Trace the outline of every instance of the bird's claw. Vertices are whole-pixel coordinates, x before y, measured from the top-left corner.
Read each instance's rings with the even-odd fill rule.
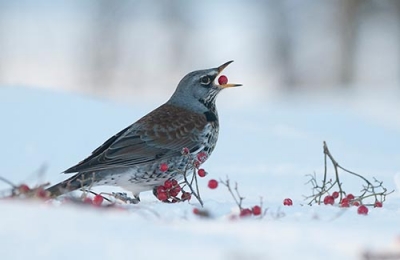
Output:
[[[138,195],[134,195],[134,197],[133,198],[128,196],[127,193],[119,192],[112,192],[112,196],[116,199],[118,199],[126,203],[134,204],[138,204],[140,201],[140,197]]]

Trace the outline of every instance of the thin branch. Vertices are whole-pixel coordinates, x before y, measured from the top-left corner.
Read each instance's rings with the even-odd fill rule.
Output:
[[[325,141],[323,142],[324,164],[324,174],[321,186],[320,187],[316,178],[316,174],[312,175],[307,175],[311,177],[307,184],[309,183],[314,187],[312,188],[313,194],[310,196],[305,196],[305,199],[311,199],[307,205],[312,205],[314,202],[320,204],[322,199],[322,195],[328,194],[331,189],[337,186],[339,194],[339,201],[342,201],[343,195],[347,194],[344,192],[340,178],[339,170],[352,175],[359,178],[364,181],[366,185],[363,185],[360,196],[358,196],[352,201],[359,201],[361,204],[364,199],[371,197],[375,197],[375,202],[380,200],[377,198],[380,197],[382,202],[384,201],[387,195],[392,193],[393,191],[388,193],[386,188],[383,186],[383,182],[379,181],[374,178],[374,181],[379,184],[375,185],[373,183],[363,176],[359,174],[349,170],[340,165],[335,159],[329,150],[327,145]],[[335,178],[333,181],[328,179],[327,158],[331,161],[334,171]],[[377,189],[381,189],[381,192],[378,192]]]
[[[236,182],[235,187],[236,196],[235,194],[234,194],[230,185],[230,181],[228,177],[227,177],[225,182],[221,180],[220,181],[223,185],[227,187],[228,190],[233,198],[235,202],[241,211],[243,209],[242,206],[242,202],[244,198],[240,196],[240,194],[238,190],[238,186]]]
[[[10,181],[0,176],[0,180],[8,184],[14,188],[14,189],[18,187]]]

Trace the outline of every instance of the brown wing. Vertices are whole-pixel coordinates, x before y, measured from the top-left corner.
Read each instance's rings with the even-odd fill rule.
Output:
[[[195,113],[171,105],[165,104],[145,116],[132,125],[128,127],[109,139],[92,153],[89,157],[76,165],[66,170],[65,173],[80,172],[84,172],[109,169],[120,167],[128,167],[170,158],[181,154],[182,148],[186,147],[191,150],[197,150],[203,130],[207,123],[206,115]]]

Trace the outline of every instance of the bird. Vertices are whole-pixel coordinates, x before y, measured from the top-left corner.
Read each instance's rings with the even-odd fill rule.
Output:
[[[152,190],[163,184],[166,180],[179,179],[183,176],[179,173],[187,166],[189,158],[193,158],[201,153],[205,159],[209,158],[217,143],[219,131],[219,119],[216,106],[216,96],[224,89],[243,85],[228,83],[225,76],[225,80],[216,79],[226,67],[234,61],[229,61],[215,68],[192,71],[182,78],[172,95],[167,102],[147,114],[131,125],[125,128],[107,140],[85,159],[64,171],[65,174],[75,173],[73,176],[47,189],[51,197],[57,197],[73,191],[103,185],[120,187],[133,193],[134,198],[133,203],[139,203],[141,192]],[[183,155],[182,149],[186,149],[190,156]],[[159,165],[167,165],[167,169],[161,169]]]

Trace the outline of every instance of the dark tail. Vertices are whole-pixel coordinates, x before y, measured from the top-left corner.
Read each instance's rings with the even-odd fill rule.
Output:
[[[78,173],[68,179],[48,188],[47,191],[49,191],[51,197],[57,197],[59,196],[75,190],[91,186],[94,183],[95,179],[95,173],[90,172],[88,173]]]

